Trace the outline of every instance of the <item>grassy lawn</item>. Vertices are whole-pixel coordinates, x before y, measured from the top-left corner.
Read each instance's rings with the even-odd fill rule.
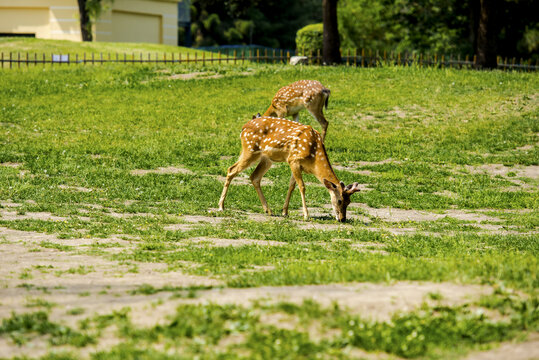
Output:
[[[61,265],[45,258],[14,270],[0,284],[4,292],[0,300],[0,339],[18,351],[0,354],[0,358],[76,359],[83,355],[95,359],[231,359],[361,358],[377,351],[387,358],[457,358],[511,339],[518,341],[539,329],[538,287],[539,215],[539,77],[536,73],[415,68],[292,67],[279,65],[196,65],[77,66],[0,71],[0,226],[9,234],[37,234],[24,239],[0,234],[0,245],[5,254],[22,245],[25,254],[55,254],[60,258],[96,258],[96,263]],[[331,216],[328,192],[307,175],[307,203],[314,217],[303,222],[298,191],[292,196],[290,217],[265,217],[253,186],[239,180],[232,181],[224,214],[216,211],[225,173],[240,153],[240,128],[254,114],[265,111],[277,89],[298,79],[317,79],[330,89],[326,149],[339,178],[347,184],[357,181],[366,188],[352,197],[348,224],[339,225]],[[326,305],[315,300],[233,303],[196,301],[212,291],[234,291],[246,288],[365,283],[392,285],[411,281],[488,287],[488,294],[456,304],[443,303],[446,296],[432,291],[417,308],[391,313],[387,319],[370,319],[367,313],[349,311],[341,304]],[[134,279],[130,288],[122,288],[122,296],[146,299],[156,311],[173,303],[173,311],[160,323],[137,324],[137,307],[105,312],[60,304],[54,295],[78,291],[77,304],[87,298],[112,296],[117,287],[71,290],[70,283],[49,285],[48,280],[98,278],[104,262]],[[269,183],[262,186],[270,207],[277,214],[284,203],[290,174],[287,164],[275,164],[265,177]],[[216,282],[183,284],[172,279],[164,284],[137,282],[137,277],[159,265],[156,278],[178,273]],[[111,45],[53,43],[49,52],[116,51]],[[26,39],[0,42],[3,51],[43,51],[42,43]],[[9,303],[10,290],[27,293],[27,306],[22,309]],[[120,44],[126,52],[158,50],[151,47]],[[42,353],[23,352],[26,345],[42,341]],[[319,129],[317,122],[303,111],[299,120]],[[109,336],[115,339],[112,344],[100,346]]]

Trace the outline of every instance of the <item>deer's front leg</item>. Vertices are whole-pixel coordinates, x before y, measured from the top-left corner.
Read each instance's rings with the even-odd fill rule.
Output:
[[[302,178],[301,167],[298,163],[292,163],[290,164],[291,168],[293,177],[299,188],[302,200],[304,219],[307,220],[309,216],[308,214],[308,210],[306,205],[305,190],[305,185]]]
[[[262,157],[260,162],[250,177],[252,183],[257,193],[262,204],[263,209],[268,215],[272,215],[271,211],[263,194],[260,186],[261,180],[264,174],[268,171],[272,164],[271,160],[266,157]]]
[[[283,208],[282,213],[282,215],[286,217],[288,214],[289,203],[294,189],[296,184],[296,182],[293,175],[292,175],[290,179],[290,182],[288,191]]]

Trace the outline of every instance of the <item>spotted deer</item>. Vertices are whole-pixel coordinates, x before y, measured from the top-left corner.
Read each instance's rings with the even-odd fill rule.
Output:
[[[272,116],[282,118],[289,116],[293,116],[294,121],[298,121],[299,113],[302,109],[306,109],[319,122],[322,127],[322,141],[326,140],[325,139],[328,123],[323,113],[323,106],[327,109],[330,90],[324,87],[319,81],[311,80],[300,80],[280,89],[273,98],[270,106],[263,115],[266,116]]]
[[[255,117],[244,125],[240,136],[242,148],[239,160],[228,169],[224,187],[219,202],[219,210],[224,210],[224,202],[231,182],[235,176],[256,162],[259,164],[251,175],[250,179],[267,214],[272,214],[260,187],[261,179],[271,166],[273,162],[288,162],[292,172],[292,176],[282,213],[284,217],[287,216],[289,203],[292,193],[297,182],[301,195],[304,219],[308,219],[308,211],[305,198],[305,186],[302,176],[302,172],[313,174],[328,189],[330,196],[335,218],[343,223],[346,219],[346,210],[350,202],[350,196],[360,190],[358,183],[346,186],[336,176],[329,161],[320,133],[308,125],[304,125],[287,119],[262,116],[264,117]]]

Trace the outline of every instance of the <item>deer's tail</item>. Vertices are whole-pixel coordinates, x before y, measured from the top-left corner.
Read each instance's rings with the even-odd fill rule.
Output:
[[[329,89],[323,89],[322,91],[325,95],[325,104],[324,104],[327,111],[328,105],[330,94],[331,93]]]

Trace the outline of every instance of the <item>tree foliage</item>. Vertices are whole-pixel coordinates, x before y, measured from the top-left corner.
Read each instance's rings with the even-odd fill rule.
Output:
[[[297,30],[308,24],[320,22],[322,13],[321,0],[296,0],[292,2],[285,0],[192,0],[191,12],[193,41],[193,46],[206,46],[236,44],[254,44],[280,48],[295,49],[295,38]]]
[[[463,55],[476,53],[480,14],[480,0],[340,0],[339,5],[339,28],[343,49],[366,49],[386,51],[458,54]],[[515,56],[534,57],[539,47],[539,13],[533,9],[533,0],[498,0],[492,25],[495,29],[495,40],[498,55],[510,57]]]

